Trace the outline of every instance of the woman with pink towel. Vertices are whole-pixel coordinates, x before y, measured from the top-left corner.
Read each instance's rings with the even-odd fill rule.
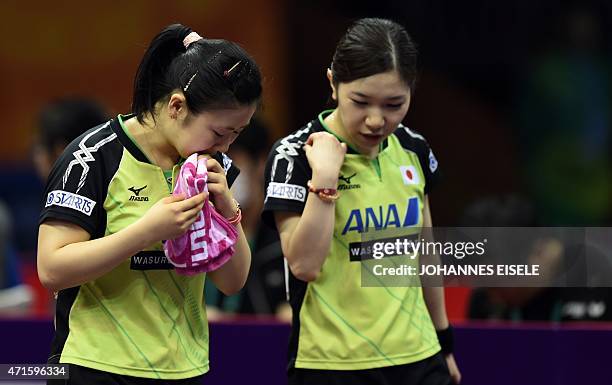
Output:
[[[61,384],[200,384],[203,376],[209,369],[208,326],[204,298],[204,280],[208,278],[226,295],[234,294],[244,286],[252,257],[240,223],[241,212],[229,189],[239,172],[224,152],[250,121],[259,103],[262,91],[260,70],[249,54],[232,41],[204,39],[184,25],[176,24],[167,27],[154,38],[146,51],[136,74],[132,111],[88,130],[68,146],[51,171],[46,189],[46,200],[40,219],[38,254],[38,274],[43,285],[57,293],[56,330],[48,363],[69,364],[70,380]]]

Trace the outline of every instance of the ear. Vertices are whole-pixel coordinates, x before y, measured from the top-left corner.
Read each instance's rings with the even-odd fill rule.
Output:
[[[334,101],[337,101],[337,91],[335,85],[334,86],[333,76],[332,72],[330,68],[328,68],[326,74],[332,90],[332,94],[331,96]]]
[[[186,116],[188,111],[187,110],[186,100],[184,94],[176,92],[172,94],[169,99],[167,107],[168,113],[170,118],[175,120],[178,118],[184,119]]]

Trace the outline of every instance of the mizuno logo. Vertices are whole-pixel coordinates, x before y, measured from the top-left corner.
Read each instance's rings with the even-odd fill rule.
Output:
[[[137,196],[140,196],[140,192],[148,186],[146,185],[140,188],[136,188],[135,186],[130,187],[128,190],[132,192]]]
[[[135,186],[130,187],[128,190],[132,192],[135,195],[130,196],[129,201],[149,201],[149,198],[146,196],[140,196],[141,191],[145,189],[148,186],[146,185],[137,189]]]
[[[341,184],[338,186],[338,190],[346,190],[362,188],[360,184],[351,184],[351,182],[352,178],[356,176],[356,173],[353,173],[353,174],[349,176],[345,176],[341,175],[339,177],[340,180],[346,183],[347,184]]]
[[[351,179],[356,176],[356,173],[353,174],[353,175],[345,177],[345,176],[340,175],[339,178],[341,180],[350,185],[351,183]]]

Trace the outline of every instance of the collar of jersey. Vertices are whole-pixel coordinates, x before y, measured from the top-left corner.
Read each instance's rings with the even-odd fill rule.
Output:
[[[124,122],[129,119],[135,117],[135,114],[129,114],[123,115],[119,114],[116,119],[113,119],[111,123],[112,130],[117,134],[121,142],[135,159],[141,162],[153,165],[155,164],[149,160],[149,159],[138,145],[136,141],[125,127]],[[186,159],[180,158],[177,165],[182,165]],[[169,170],[163,170],[166,171],[171,171]]]
[[[343,138],[333,131],[325,124],[324,119],[335,110],[333,109],[329,109],[321,112],[318,116],[317,120],[320,125],[322,129],[318,129],[317,131],[322,131],[324,130],[335,136],[340,142],[346,143],[347,147],[347,153],[350,154],[364,155],[358,151],[352,144]],[[378,155],[388,146],[388,138],[385,138],[383,142],[379,146],[379,150]]]
[[[127,130],[123,122],[135,116],[134,114],[130,114],[124,115],[119,114],[116,119],[111,120],[111,126],[112,130],[116,133],[120,141],[135,159],[139,161],[144,163],[153,164],[147,157],[137,144],[131,135]]]

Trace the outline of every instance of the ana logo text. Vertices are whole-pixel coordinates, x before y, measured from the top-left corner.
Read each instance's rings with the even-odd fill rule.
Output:
[[[390,204],[385,207],[379,206],[376,208],[368,207],[363,210],[357,209],[352,210],[349,215],[341,235],[345,235],[348,231],[355,231],[362,233],[369,228],[373,228],[377,230],[385,229],[389,227],[408,227],[417,225],[419,220],[419,205],[417,196],[408,199],[406,211],[403,216],[403,220],[400,220],[400,216],[396,204]]]

